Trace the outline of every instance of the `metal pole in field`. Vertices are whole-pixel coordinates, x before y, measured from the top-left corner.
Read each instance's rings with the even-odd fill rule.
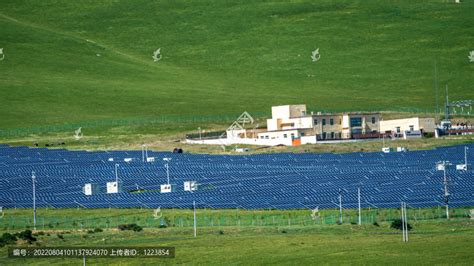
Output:
[[[443,169],[444,175],[444,185],[445,195],[444,193],[445,198],[446,212],[446,218],[449,219],[449,196],[450,196],[448,188],[448,182],[446,174],[446,165]]]
[[[198,236],[197,235],[197,226],[196,213],[196,209],[195,202],[193,199],[194,218],[194,223],[193,228],[194,226],[194,237]]]
[[[142,162],[145,162],[144,148],[145,145],[142,145],[141,149],[142,147]]]
[[[34,221],[34,225],[33,229],[36,230],[36,200],[35,189],[36,178],[35,173],[36,172],[32,171],[32,177],[33,193],[33,201]]]
[[[436,106],[435,117],[437,121],[439,118],[439,112],[440,114],[439,105],[438,87],[437,66],[437,62],[435,59],[434,66],[434,76],[435,74],[434,81],[435,88]]]
[[[170,162],[172,158],[167,157],[162,159],[164,160],[162,161],[166,161],[165,165],[166,169],[167,177],[167,182],[168,186],[170,184],[169,177],[169,160]]]
[[[340,218],[340,223],[341,225],[343,221],[342,208],[342,192],[343,191],[339,190],[339,202]]]
[[[119,164],[115,164],[115,176],[117,184],[118,187],[118,168]]]
[[[361,225],[361,198],[360,187],[358,187],[358,224]]]
[[[467,154],[467,152],[468,148],[466,145],[465,150],[465,162],[466,170],[468,170]]]
[[[404,207],[405,223],[405,232],[406,236],[405,237],[407,243],[408,241],[408,225],[407,214],[406,203],[404,203]]]
[[[405,227],[404,222],[405,224],[404,218],[404,214],[403,201],[401,204],[401,215],[402,231],[402,238],[403,242],[407,241],[405,239]]]
[[[145,156],[146,162],[148,159],[148,148],[146,144],[145,146]]]

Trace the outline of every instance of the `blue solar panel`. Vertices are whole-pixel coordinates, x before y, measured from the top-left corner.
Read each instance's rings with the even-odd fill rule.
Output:
[[[32,170],[36,176],[36,202],[38,207],[74,207],[99,208],[108,207],[189,208],[194,199],[201,208],[293,209],[298,208],[337,208],[339,191],[342,191],[343,203],[346,208],[357,207],[357,187],[362,189],[362,207],[399,207],[399,202],[404,201],[413,207],[426,207],[444,205],[443,171],[436,171],[435,163],[442,160],[448,160],[455,164],[464,164],[464,147],[469,146],[468,161],[474,160],[474,144],[459,146],[445,147],[431,150],[384,154],[380,152],[337,154],[290,153],[247,155],[236,155],[176,154],[165,152],[148,152],[149,156],[157,158],[155,162],[146,163],[141,161],[142,155],[140,151],[107,151],[93,152],[21,147],[0,146],[0,206],[7,208],[32,207]],[[446,170],[450,183],[450,205],[455,206],[474,206],[474,172],[471,166],[468,171]],[[166,183],[165,157],[172,158],[169,164],[171,183],[177,187],[173,193],[159,193],[160,185]],[[118,173],[123,192],[115,194],[106,194],[106,183],[115,181],[115,164],[119,164]],[[85,183],[99,184],[99,193],[87,197],[82,190]],[[184,191],[183,181],[196,180],[200,188],[192,193]],[[138,189],[146,190],[141,193],[131,193]],[[124,158],[132,158],[132,162],[124,162]]]

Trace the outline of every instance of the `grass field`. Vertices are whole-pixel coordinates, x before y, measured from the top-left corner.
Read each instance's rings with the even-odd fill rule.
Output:
[[[15,128],[115,118],[136,118],[163,115],[188,115],[237,114],[245,110],[252,112],[268,112],[271,105],[306,103],[310,110],[401,110],[411,108],[433,111],[435,107],[434,78],[434,61],[438,66],[439,82],[442,92],[445,83],[449,83],[451,100],[473,99],[474,93],[472,89],[474,64],[468,62],[467,56],[474,42],[474,1],[466,1],[458,5],[442,0],[408,1],[347,1],[222,1],[214,0],[198,1],[114,1],[33,1],[3,0],[0,12],[0,47],[4,48],[5,60],[0,62],[0,129]],[[322,56],[319,62],[311,63],[311,51],[319,47]],[[160,46],[164,59],[154,64],[151,55]]]
[[[194,264],[210,264],[214,265],[231,264],[292,264],[297,263],[312,264],[428,264],[471,265],[473,257],[474,222],[465,217],[459,217],[447,221],[443,219],[433,220],[409,220],[414,229],[410,231],[410,243],[402,243],[400,231],[389,228],[390,222],[379,222],[379,226],[375,226],[371,223],[366,223],[361,226],[348,223],[342,225],[310,224],[297,224],[273,226],[216,226],[198,227],[198,237],[193,239],[192,227],[145,228],[142,232],[120,231],[108,229],[98,233],[91,233],[86,230],[49,228],[45,230],[39,229],[45,235],[37,235],[38,241],[34,246],[46,247],[63,246],[104,246],[139,247],[176,246],[176,257],[172,259],[105,259],[91,258],[87,260],[88,265],[98,265],[109,264],[113,265]],[[116,214],[125,215],[130,212],[145,211],[141,210],[112,209],[107,210],[40,210],[41,215],[68,215],[79,219],[105,215],[112,216]],[[7,248],[0,248],[0,264],[5,265],[32,264],[47,265],[80,264],[82,259],[6,259]],[[247,216],[274,215],[309,215],[309,211],[305,210],[282,211],[208,210],[208,214],[224,216],[235,215],[238,211],[242,217]],[[164,215],[189,215],[191,210],[164,210]],[[9,210],[8,215],[20,216],[31,214],[31,210]],[[438,209],[420,209],[420,213],[437,213]],[[330,215],[338,212],[334,210],[322,210],[322,215]],[[398,210],[379,210],[381,216],[391,212],[395,214]],[[199,210],[198,219],[202,219],[205,211]],[[345,214],[354,214],[356,210],[345,210]],[[0,233],[6,232],[4,228],[0,228]],[[412,215],[416,210],[408,210]]]

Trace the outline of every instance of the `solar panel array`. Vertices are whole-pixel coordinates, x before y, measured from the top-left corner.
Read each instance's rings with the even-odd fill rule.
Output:
[[[450,206],[474,206],[474,172],[471,167],[466,171],[456,171],[455,164],[464,164],[464,146],[469,147],[468,161],[474,160],[474,144],[459,146],[444,147],[432,150],[402,152],[385,154],[381,152],[339,154],[289,153],[246,155],[177,154],[166,152],[148,152],[148,156],[157,158],[155,162],[142,162],[142,151],[101,151],[93,152],[21,147],[0,146],[0,206],[7,208],[32,208],[32,170],[36,177],[36,207],[52,207],[57,208],[74,207],[97,208],[111,207],[190,208],[194,199],[200,208],[292,209],[297,208],[334,208],[338,206],[338,197],[341,192],[344,208],[357,208],[357,187],[361,189],[362,207],[399,207],[400,201],[405,201],[412,207],[426,207],[444,205],[443,171],[436,171],[437,161],[448,160],[455,165],[447,170],[449,180]],[[106,183],[115,181],[115,164],[119,164],[118,174],[122,189],[121,193],[106,194]],[[159,193],[160,185],[166,183],[165,157],[169,157],[170,182],[176,190],[170,193]],[[87,183],[97,184],[99,191],[96,195],[84,195],[83,186]],[[198,190],[192,192],[184,191],[183,181],[198,181]],[[131,162],[124,162],[124,158],[132,158]],[[132,193],[137,188],[145,192]]]

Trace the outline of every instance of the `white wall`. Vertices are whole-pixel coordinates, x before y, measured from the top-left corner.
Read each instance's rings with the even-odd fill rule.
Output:
[[[287,130],[285,131],[281,131],[267,132],[263,132],[258,134],[258,139],[267,139],[266,137],[268,136],[268,139],[288,139],[292,140],[291,135],[292,133],[295,138],[300,136],[297,130]],[[286,134],[286,138],[284,137]]]
[[[272,109],[272,118],[275,119],[279,118],[286,119],[290,118],[299,117],[306,115],[306,105],[284,105],[282,106],[273,106]]]
[[[272,109],[272,118],[275,119],[279,118],[283,118],[285,119],[290,117],[290,107],[289,105],[285,105],[283,106],[273,106]]]
[[[400,132],[407,131],[411,130],[409,129],[410,125],[414,126],[413,130],[420,130],[419,124],[419,120],[418,116],[413,118],[400,119],[392,120],[386,120],[380,121],[380,132],[393,131],[395,132],[397,127],[400,127]]]
[[[239,138],[241,139],[235,138],[237,139],[220,139],[198,140],[186,140],[187,143],[191,144],[195,144],[218,145],[224,145],[241,144],[256,145],[271,146],[282,145],[291,146],[292,142],[291,138],[283,139],[257,139],[249,138],[245,139]]]
[[[316,136],[302,136],[301,139],[301,143],[302,145],[307,144],[313,144],[317,143],[317,141]]]

